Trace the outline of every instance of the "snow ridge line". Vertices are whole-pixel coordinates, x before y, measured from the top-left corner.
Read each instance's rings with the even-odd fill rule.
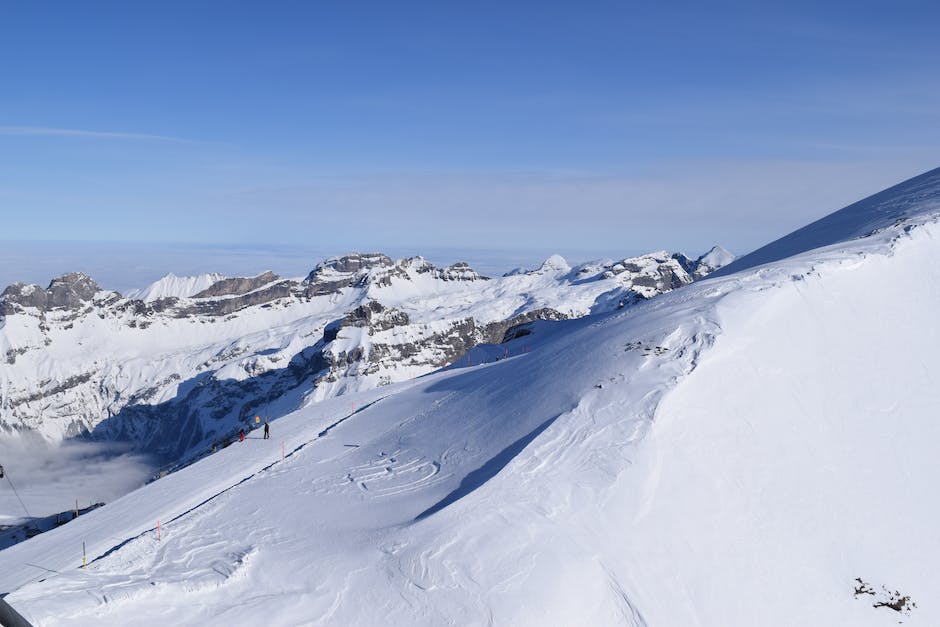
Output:
[[[411,522],[416,523],[442,510],[478,489],[494,477],[514,459],[534,440],[563,414],[559,414],[548,419],[506,447],[480,466],[466,475],[457,487],[440,500],[417,515]]]
[[[165,523],[161,525],[163,527],[180,519],[205,505],[225,493],[245,483],[256,476],[271,469],[271,468],[297,453],[308,445],[326,435],[332,430],[355,415],[369,408],[391,395],[389,394],[364,405],[326,427],[313,438],[300,444],[285,455],[283,460],[276,460],[245,477],[236,483],[218,492],[170,519]],[[157,531],[155,526],[124,540],[88,562],[89,565],[103,559],[119,550],[130,543],[148,534]]]

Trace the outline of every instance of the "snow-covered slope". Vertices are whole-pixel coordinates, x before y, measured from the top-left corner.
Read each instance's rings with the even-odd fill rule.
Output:
[[[148,303],[164,298],[189,298],[204,290],[227,277],[219,273],[206,273],[201,275],[184,277],[178,277],[171,272],[145,288],[131,291],[124,296],[131,300],[140,300]]]
[[[735,259],[735,255],[731,253],[722,247],[717,245],[698,258],[694,275],[697,279],[712,273],[728,265]]]
[[[901,183],[826,216],[753,252],[738,259],[722,268],[715,276],[722,276],[789,257],[813,249],[870,236],[888,228],[903,226],[911,220],[915,223],[925,215],[940,209],[940,169],[935,169]]]
[[[272,440],[250,438],[49,533],[0,552],[0,591],[36,624],[136,624],[687,625],[933,625],[940,624],[936,477],[940,395],[940,333],[932,320],[940,302],[939,210],[914,178],[909,198],[899,185],[895,209],[907,219],[858,238],[812,248],[761,267],[701,282],[628,308],[553,324],[543,333],[509,341],[530,343],[531,350],[489,365],[453,370],[309,405],[274,422]],[[82,541],[88,547],[90,566],[80,569]],[[856,216],[863,221],[869,208],[862,202]]]
[[[514,328],[540,319],[561,320],[624,306],[686,284],[701,271],[701,265],[678,254],[658,253],[616,262],[585,264],[572,269],[561,257],[551,257],[537,270],[489,281],[462,262],[441,269],[418,257],[394,261],[383,254],[352,254],[323,261],[302,281],[284,279],[270,272],[251,277],[166,277],[129,299],[100,289],[90,277],[76,272],[57,279],[48,289],[16,283],[4,290],[0,303],[0,430],[35,430],[53,441],[90,432],[95,439],[128,441],[169,461],[204,449],[227,438],[259,414],[278,416],[298,408],[305,397],[319,399],[405,380],[441,368],[479,344],[498,343]]]

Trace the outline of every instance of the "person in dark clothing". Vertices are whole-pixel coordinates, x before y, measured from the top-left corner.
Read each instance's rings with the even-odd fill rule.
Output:
[[[265,419],[264,426],[264,439],[269,439],[270,435],[269,430],[269,424],[267,420],[268,419]]]
[[[241,429],[239,432],[239,441],[242,442],[245,440],[245,433],[244,429]]]

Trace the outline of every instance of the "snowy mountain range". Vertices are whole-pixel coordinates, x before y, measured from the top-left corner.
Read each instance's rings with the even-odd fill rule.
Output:
[[[0,302],[0,429],[37,431],[52,440],[84,435],[103,440],[130,442],[168,462],[226,439],[258,415],[281,416],[306,402],[410,379],[446,366],[478,345],[499,344],[533,321],[575,318],[631,305],[688,283],[729,262],[731,255],[717,247],[696,260],[664,251],[618,261],[601,261],[572,268],[559,256],[550,257],[537,269],[488,280],[462,262],[441,269],[419,257],[394,261],[383,254],[352,254],[320,262],[304,280],[285,279],[269,272],[252,277],[224,277],[215,273],[190,278],[171,275],[126,296],[100,289],[90,276],[74,272],[53,280],[48,288],[18,283],[4,289]],[[470,362],[504,355],[501,349],[470,354]]]
[[[433,269],[419,261],[385,262],[377,255],[324,262],[302,283],[260,278],[233,280],[206,296],[181,297],[145,317],[146,304],[101,294],[81,277],[56,282],[42,297],[23,285],[10,291],[5,322],[33,340],[102,338],[99,323],[126,342],[136,332],[141,359],[187,362],[183,340],[166,354],[154,349],[181,337],[211,345],[192,363],[203,363],[235,328],[239,338],[315,338],[284,351],[315,345],[332,359],[319,384],[307,377],[272,426],[273,438],[238,442],[54,529],[0,552],[0,588],[9,603],[37,625],[81,624],[270,625],[741,625],[940,625],[940,542],[936,533],[940,387],[940,327],[940,173],[939,168],[838,211],[679,289],[667,290],[675,276],[695,276],[669,255],[568,269],[557,257],[534,271],[486,281],[466,269]],[[501,320],[503,344],[472,348],[469,367],[439,369],[434,360],[467,348],[436,320],[473,319],[473,330]],[[232,354],[206,370],[207,382],[229,367],[235,383],[253,380],[243,364],[266,357],[259,341],[240,339],[225,345]],[[374,346],[421,345],[418,361],[434,372],[412,379],[408,358],[371,362]],[[565,315],[564,321],[538,315],[521,328],[512,317],[547,308]],[[285,312],[304,307],[327,322],[304,326]],[[74,319],[48,304],[84,302]],[[653,286],[633,268],[664,268]],[[17,352],[12,366],[33,358],[37,349]],[[222,303],[249,296],[241,310]],[[480,364],[488,350],[504,357]],[[246,320],[270,315],[254,328]]]

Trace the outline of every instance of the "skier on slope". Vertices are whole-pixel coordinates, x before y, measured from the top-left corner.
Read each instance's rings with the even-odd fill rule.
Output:
[[[243,427],[239,432],[239,441],[242,442],[245,440],[245,432]]]
[[[265,418],[264,427],[264,439],[269,439],[270,435],[269,430],[269,424],[267,418]]]

